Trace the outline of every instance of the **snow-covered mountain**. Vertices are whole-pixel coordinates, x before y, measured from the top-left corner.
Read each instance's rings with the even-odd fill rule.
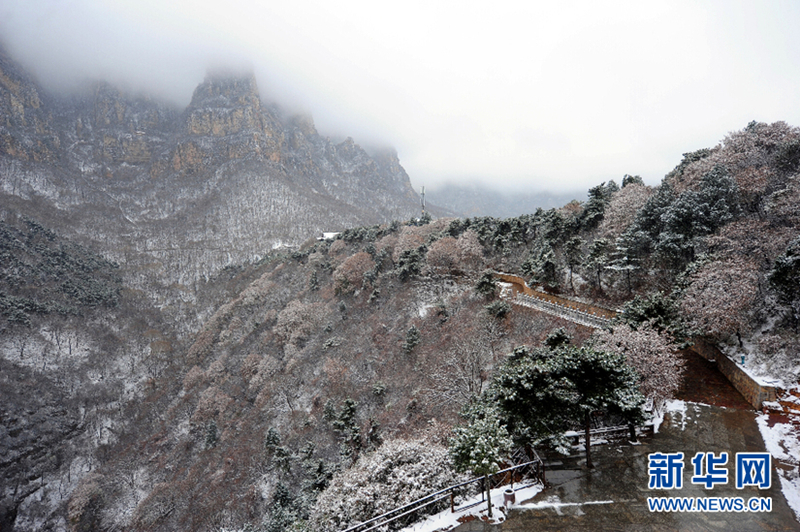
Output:
[[[179,109],[144,96],[131,96],[105,83],[97,83],[83,94],[66,97],[46,93],[23,69],[0,51],[0,194],[4,206],[28,214],[82,241],[93,241],[106,257],[121,264],[126,278],[135,284],[191,285],[227,265],[258,259],[275,246],[297,245],[323,231],[337,231],[349,227],[409,217],[419,212],[419,200],[393,150],[369,154],[351,139],[338,143],[319,135],[308,116],[285,116],[277,106],[262,103],[254,76],[209,76],[195,91],[188,108]]]

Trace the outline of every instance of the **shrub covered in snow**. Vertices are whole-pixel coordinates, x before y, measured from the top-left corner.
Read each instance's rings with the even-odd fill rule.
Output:
[[[318,498],[310,518],[312,529],[324,532],[342,530],[352,525],[379,515],[463,480],[453,469],[449,459],[447,449],[426,439],[404,440],[389,440],[373,453],[363,456],[350,468],[334,476],[329,486]],[[398,529],[409,522],[400,519],[389,525],[392,530]],[[432,513],[441,509],[432,504],[422,511]]]
[[[499,416],[494,409],[486,409],[486,415],[481,418],[473,419],[470,425],[454,428],[455,435],[450,442],[450,454],[458,470],[470,471],[476,475],[490,475],[499,471],[504,459],[513,446],[513,442],[508,433],[506,426],[501,423]]]

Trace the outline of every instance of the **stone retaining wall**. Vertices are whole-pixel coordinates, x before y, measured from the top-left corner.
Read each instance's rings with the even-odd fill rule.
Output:
[[[722,353],[717,359],[717,365],[720,370],[751,405],[760,410],[765,401],[776,401],[776,391],[774,387],[762,385],[757,382],[732,360]]]
[[[694,346],[690,349],[708,360],[715,361],[720,371],[753,407],[760,410],[766,401],[776,401],[776,391],[774,387],[760,384],[736,363],[714,346],[700,339],[694,339]]]
[[[518,293],[516,298],[509,300],[513,303],[535,309],[588,327],[600,329],[608,326],[610,320],[593,314],[570,308],[524,294]]]
[[[514,286],[514,296],[521,294],[555,305],[562,307],[566,310],[576,311],[583,314],[594,316],[604,320],[610,320],[616,317],[617,313],[612,310],[592,305],[547,293],[536,290],[527,285],[523,278],[515,275],[499,272],[494,272],[495,277]]]

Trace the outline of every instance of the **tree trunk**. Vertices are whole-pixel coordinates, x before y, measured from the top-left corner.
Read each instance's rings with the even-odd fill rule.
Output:
[[[587,411],[585,415],[585,440],[586,458],[587,468],[594,468],[591,460],[590,449],[591,442],[590,441],[590,412]]]
[[[630,437],[630,441],[634,443],[638,441],[636,432],[636,428],[635,424],[631,422],[629,425]]]
[[[486,490],[487,499],[488,517],[492,519],[492,512],[491,493],[491,489],[489,481],[489,476],[487,473],[484,478],[484,482]]]

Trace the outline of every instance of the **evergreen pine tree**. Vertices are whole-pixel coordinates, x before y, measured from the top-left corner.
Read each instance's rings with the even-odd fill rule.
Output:
[[[408,330],[404,341],[402,346],[403,352],[407,355],[411,353],[414,349],[421,341],[421,334],[419,330],[416,326],[412,325]]]
[[[217,432],[217,427],[216,423],[213,418],[207,425],[206,429],[205,444],[206,449],[212,448],[216,446],[218,437]]]

